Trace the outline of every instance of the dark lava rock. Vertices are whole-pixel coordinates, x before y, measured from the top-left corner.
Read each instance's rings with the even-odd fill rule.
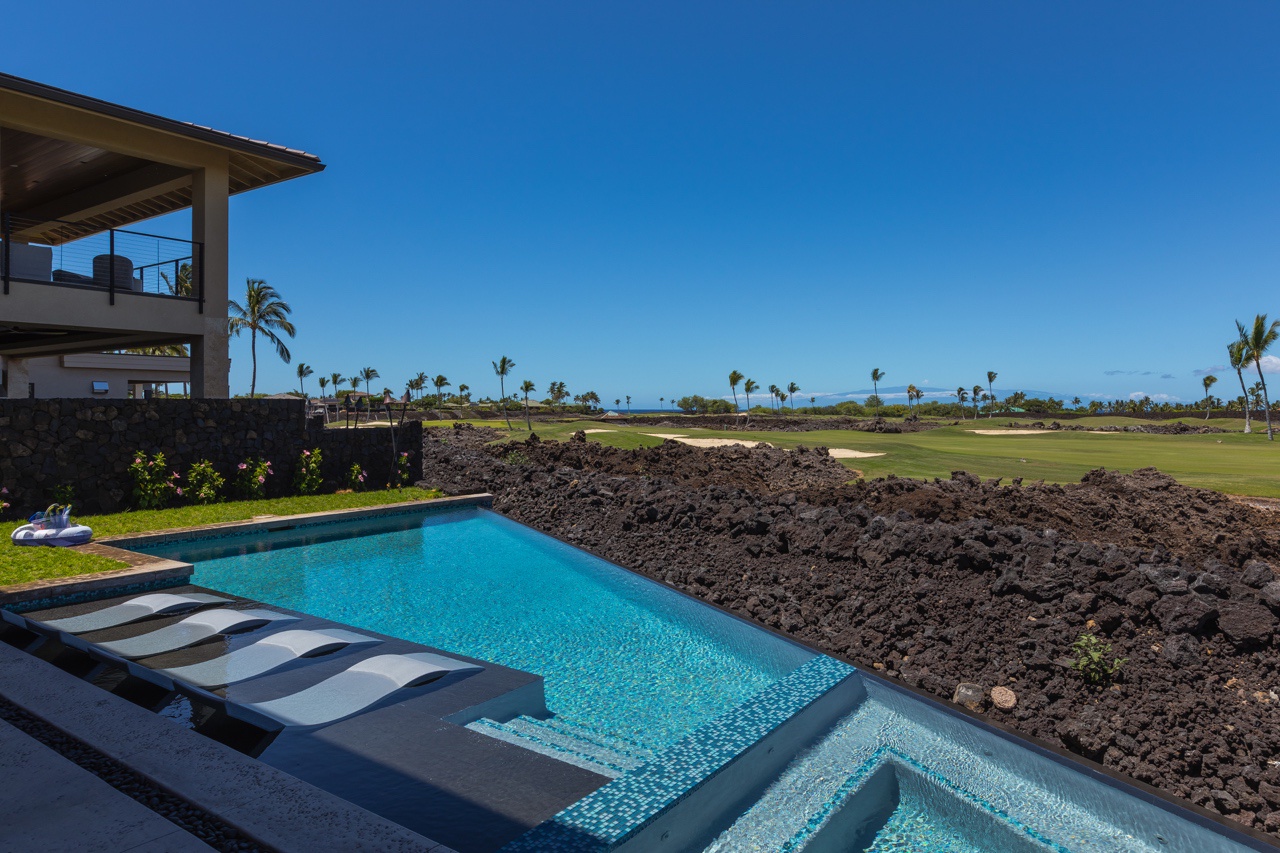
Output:
[[[1218,626],[1222,633],[1236,643],[1250,645],[1259,645],[1270,639],[1276,628],[1276,616],[1265,606],[1244,601],[1223,602],[1219,609]]]

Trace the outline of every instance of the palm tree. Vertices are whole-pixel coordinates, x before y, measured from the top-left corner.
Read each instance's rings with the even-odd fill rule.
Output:
[[[786,389],[788,400],[794,411],[794,394],[802,389],[794,381],[789,383]]]
[[[978,384],[975,384],[972,389],[972,397],[975,408],[975,421],[978,420],[979,414],[979,408],[980,398],[982,394],[982,386]]]
[[[1266,355],[1266,351],[1280,338],[1280,320],[1274,321],[1268,326],[1266,314],[1258,314],[1255,318],[1251,328],[1246,331],[1245,327],[1237,321],[1237,327],[1242,339],[1247,340],[1247,350],[1244,364],[1252,363],[1256,365],[1262,390],[1264,411],[1266,418],[1268,439],[1274,441],[1274,433],[1271,418],[1270,405],[1261,363],[1261,359]]]
[[[305,391],[304,382],[305,378],[311,376],[314,372],[311,366],[301,362],[297,365],[296,372],[300,382],[300,390],[305,398]]]
[[[995,400],[993,389],[993,384],[998,375],[995,371],[987,371],[988,387],[988,394],[991,400]],[[994,416],[994,406],[993,404],[989,412],[989,418]]]
[[[290,305],[281,300],[278,292],[261,279],[246,279],[246,297],[244,306],[234,300],[228,302],[229,311],[228,330],[231,336],[237,337],[246,329],[250,331],[252,368],[250,397],[256,395],[256,338],[260,334],[273,344],[279,357],[287,364],[291,361],[291,355],[283,340],[277,335],[277,331],[287,334],[291,338],[297,334],[295,328],[288,318],[291,313]]]
[[[873,381],[873,394],[879,402],[878,391],[878,381],[882,380],[885,376],[885,373],[878,368],[875,368],[871,373],[871,377]],[[879,406],[877,406],[878,411]]]
[[[470,389],[467,384],[460,384],[458,387],[458,397],[469,403],[469,393]]]
[[[377,370],[371,367],[364,367],[359,373],[359,379],[365,383],[366,389],[366,393],[371,396],[370,383],[373,379],[378,379],[380,376]]]
[[[526,424],[529,431],[532,432],[529,408],[529,394],[536,391],[535,384],[530,380],[524,380],[519,388],[524,393],[524,405],[526,417]]]
[[[320,391],[320,398],[324,399],[326,395],[326,388],[329,382],[327,377],[322,376],[317,379]],[[326,403],[323,408],[324,414],[324,418],[326,425],[328,422],[328,408]]]
[[[735,412],[738,410],[738,402],[736,392],[737,385],[745,378],[743,374],[736,370],[732,370],[729,375],[729,383],[734,396]]]
[[[512,429],[506,407],[505,386],[505,379],[516,365],[515,362],[504,355],[499,360],[492,363],[495,374],[500,378],[500,388],[502,403],[502,411],[507,423],[508,429]]]
[[[1251,408],[1249,404],[1249,395],[1243,379],[1243,368],[1245,364],[1245,354],[1247,350],[1247,341],[1242,334],[1237,340],[1230,343],[1227,347],[1231,367],[1236,370],[1241,386],[1244,397],[1245,424],[1244,431],[1247,434],[1251,433]]]
[[[811,410],[816,410],[816,397],[810,396]],[[816,413],[816,411],[811,411],[811,414]]]
[[[343,383],[345,381],[343,377],[340,373],[335,372],[330,374],[329,379],[334,389],[335,396],[338,392],[340,387]]]
[[[968,398],[968,391],[962,386],[957,388],[956,395],[961,408],[961,418],[962,420],[965,408],[965,404]]]
[[[907,390],[907,394],[909,409],[910,410],[913,402],[916,397],[917,389],[914,384],[909,384]]]
[[[344,380],[351,385],[352,391],[358,391],[362,380],[359,375],[354,375]]]
[[[779,388],[776,384],[771,384],[769,388],[771,403],[771,411],[776,412],[776,401],[781,392]]]
[[[664,409],[665,407],[665,397],[660,396],[660,409]]]
[[[744,389],[746,398],[748,414],[750,411],[750,395],[753,391],[757,391],[760,386],[752,379],[745,379]]]
[[[1206,411],[1205,420],[1209,420],[1213,399],[1210,395],[1210,388],[1218,381],[1216,376],[1210,375],[1205,375],[1202,380],[1206,397]]]
[[[417,375],[410,380],[409,385],[410,390],[422,392],[430,381],[429,377],[423,372],[420,371]]]
[[[183,261],[176,271],[175,279],[171,281],[167,273],[163,271],[159,273],[171,295],[189,297],[194,294],[194,280],[191,263]]]
[[[443,404],[442,389],[450,386],[450,383],[444,375],[438,375],[430,382],[436,388],[436,394],[439,403]]]
[[[630,415],[631,395],[625,395],[626,402],[628,415]]]

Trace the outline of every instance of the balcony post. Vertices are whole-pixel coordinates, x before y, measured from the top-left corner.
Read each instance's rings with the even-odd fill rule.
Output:
[[[109,267],[108,271],[109,291],[109,301],[111,305],[115,305],[115,229],[109,229]]]
[[[11,239],[11,220],[10,213],[3,213],[3,220],[2,224],[3,230],[3,290],[5,295],[9,295],[10,291]]]

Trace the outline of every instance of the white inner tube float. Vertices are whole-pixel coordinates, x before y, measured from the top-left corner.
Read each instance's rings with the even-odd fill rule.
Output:
[[[54,504],[42,513],[38,513],[30,518],[28,523],[17,528],[10,537],[15,545],[44,545],[64,547],[85,544],[92,538],[92,529],[83,525],[74,525],[70,523],[71,506],[61,506]]]

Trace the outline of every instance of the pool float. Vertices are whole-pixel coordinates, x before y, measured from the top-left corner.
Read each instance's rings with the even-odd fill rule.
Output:
[[[70,523],[71,506],[64,507],[54,504],[42,513],[37,513],[28,519],[29,523],[19,527],[13,532],[11,539],[15,545],[44,545],[64,547],[88,543],[92,536],[92,529],[83,525],[74,525]]]

